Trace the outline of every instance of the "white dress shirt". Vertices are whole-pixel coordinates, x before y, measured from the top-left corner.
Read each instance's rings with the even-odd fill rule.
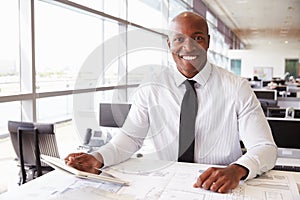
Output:
[[[261,108],[260,104],[246,79],[234,75],[226,70],[208,63],[205,67],[192,79],[196,81],[195,86],[198,102],[198,110],[195,127],[195,150],[194,159],[196,163],[228,165],[234,163],[239,164],[249,169],[249,173],[247,179],[252,178],[270,169],[274,166],[277,156],[277,148],[272,137],[268,123]],[[108,144],[100,148],[98,151],[102,156],[106,166],[112,165],[123,161],[131,157],[135,152],[141,148],[146,137],[153,142],[156,155],[161,159],[167,160],[176,161],[178,157],[180,112],[180,107],[185,91],[185,87],[183,83],[186,79],[176,68],[169,67],[163,70],[157,75],[151,76],[151,80],[146,81],[140,85],[136,91],[132,106],[127,118],[119,134],[114,137]],[[240,140],[242,140],[248,152],[243,155],[240,146]]]

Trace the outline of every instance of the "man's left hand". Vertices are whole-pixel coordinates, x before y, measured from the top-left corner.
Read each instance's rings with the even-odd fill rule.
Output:
[[[222,193],[226,193],[232,189],[236,188],[238,185],[241,178],[246,176],[248,173],[247,169],[241,166],[234,164],[233,164],[223,168],[211,167],[204,172],[198,177],[197,182],[192,186],[202,188],[216,192]]]

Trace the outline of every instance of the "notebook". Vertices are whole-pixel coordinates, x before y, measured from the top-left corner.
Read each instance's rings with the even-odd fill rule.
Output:
[[[101,172],[99,175],[87,172],[81,171],[67,165],[66,165],[64,160],[46,155],[41,155],[41,158],[43,162],[44,162],[55,169],[60,170],[73,174],[78,177],[88,179],[96,180],[114,183],[117,184],[125,185],[129,185],[129,182],[116,177],[111,174],[108,173],[100,170]]]

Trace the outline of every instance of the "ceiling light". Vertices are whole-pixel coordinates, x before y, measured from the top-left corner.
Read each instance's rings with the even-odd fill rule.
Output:
[[[288,44],[288,41],[283,42],[286,44]]]

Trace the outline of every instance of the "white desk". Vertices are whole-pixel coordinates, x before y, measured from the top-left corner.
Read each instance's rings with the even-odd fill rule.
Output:
[[[290,184],[295,180],[300,186],[300,173],[273,171],[267,173],[264,179],[258,178],[248,182],[241,182],[239,186],[228,194],[220,194],[193,187],[192,186],[201,171],[207,169],[210,165],[205,165],[190,163],[181,163],[161,161],[156,161],[144,159],[131,159],[126,162],[107,169],[107,171],[125,180],[130,181],[130,186],[123,186],[100,182],[96,182],[78,178],[70,174],[56,170],[40,177],[21,186],[12,191],[0,195],[0,200],[28,199],[32,200],[36,199],[67,200],[77,200],[87,199],[91,200],[102,199],[160,199],[166,200],[173,199],[197,199],[201,200],[216,199],[228,200],[233,199],[242,200],[252,200],[256,199],[273,200],[300,200],[298,189],[296,184]],[[258,182],[263,180],[265,182]]]

